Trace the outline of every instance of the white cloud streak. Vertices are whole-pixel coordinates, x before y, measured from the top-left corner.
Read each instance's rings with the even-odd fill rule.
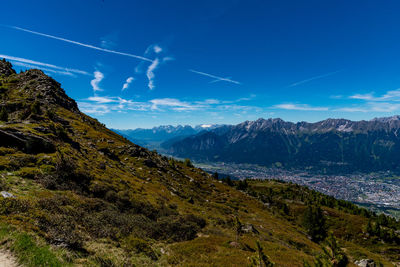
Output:
[[[85,75],[91,75],[90,73],[77,69],[70,68],[57,66],[52,64],[46,63],[41,62],[23,58],[6,55],[0,54],[0,58],[4,58],[11,61],[23,63],[31,65],[40,66],[39,69],[45,70],[41,67],[49,68],[46,70],[49,71],[49,69],[53,69],[62,71],[64,72],[73,73]]]
[[[327,107],[313,107],[306,104],[279,104],[272,107],[274,108],[288,110],[307,111],[327,111],[330,109]]]
[[[189,71],[194,73],[198,74],[212,78],[213,78],[216,80],[211,82],[219,81],[223,81],[232,83],[237,84],[241,84],[240,82],[229,79],[231,78],[226,78],[220,77],[210,74],[206,73],[191,69],[189,69]]]
[[[39,69],[45,72],[55,73],[57,74],[69,76],[74,77],[76,77],[76,75],[72,73],[64,71],[55,70],[41,67],[42,66],[38,66],[25,63],[19,62],[17,62],[11,61],[13,65],[17,66],[24,67],[31,69]]]
[[[360,94],[356,94],[349,97],[351,99],[363,100],[370,101],[374,101],[378,102],[383,101],[400,101],[400,89],[396,89],[396,90],[387,91],[386,93],[378,97],[373,94],[374,93]]]
[[[154,110],[159,110],[163,108],[164,107],[168,107],[176,111],[182,111],[195,110],[200,108],[204,106],[201,105],[188,103],[189,102],[183,102],[177,99],[169,98],[163,98],[161,99],[155,99],[148,101],[153,104],[152,105],[151,109]]]
[[[364,104],[356,105],[354,106],[337,109],[338,111],[351,112],[376,112],[389,113],[396,112],[400,111],[400,88],[395,90],[391,90],[379,96],[377,96],[373,93],[359,94],[355,94],[348,97],[350,99],[365,101]]]
[[[157,68],[159,66],[160,62],[158,58],[156,58],[149,66],[146,72],[146,75],[149,81],[148,84],[149,89],[152,90],[155,88],[154,81],[155,76],[154,72]]]
[[[343,70],[340,70],[336,71],[320,75],[316,76],[303,80],[293,83],[286,87],[294,87],[302,84],[307,83],[311,81],[327,77],[333,75],[342,71]]]
[[[134,80],[134,77],[128,77],[125,83],[123,84],[122,91],[126,90],[129,86]]]
[[[99,71],[95,71],[94,74],[94,78],[90,83],[92,87],[94,92],[100,91],[104,91],[99,87],[99,83],[103,80],[104,76],[104,74]]]
[[[155,53],[157,54],[163,51],[163,50],[159,45],[155,44],[153,47]]]
[[[104,52],[109,53],[125,56],[138,59],[145,61],[151,62],[154,60],[145,57],[132,54],[108,49],[95,46],[63,38],[52,35],[34,31],[27,29],[19,27],[13,26],[7,26],[13,29],[33,34],[53,39],[73,44],[92,49]]]
[[[77,102],[81,110],[88,113],[98,115],[103,115],[112,112],[125,112],[130,110],[148,112],[189,112],[193,111],[210,112],[230,112],[232,111],[245,113],[251,110],[255,110],[257,112],[262,112],[261,108],[250,106],[242,106],[234,104],[232,105],[225,105],[223,101],[215,99],[208,99],[200,101],[184,101],[174,98],[161,98],[151,99],[147,101],[135,101],[112,96],[93,96]]]

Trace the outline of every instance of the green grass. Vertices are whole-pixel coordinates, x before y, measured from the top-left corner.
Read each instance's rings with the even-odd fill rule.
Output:
[[[61,260],[57,254],[47,245],[40,244],[35,237],[24,232],[19,231],[12,227],[8,225],[4,224],[0,224],[0,238],[1,244],[4,244],[5,248],[11,251],[18,260],[21,265],[29,267],[49,267],[68,266],[69,264]]]

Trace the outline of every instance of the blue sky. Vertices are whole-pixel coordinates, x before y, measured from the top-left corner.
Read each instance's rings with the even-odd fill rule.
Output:
[[[60,82],[67,93],[77,101],[81,110],[98,119],[109,127],[124,129],[169,124],[183,124],[238,123],[259,118],[279,117],[291,121],[316,121],[328,118],[344,118],[356,120],[400,114],[400,1],[339,1],[296,1],[239,0],[223,1],[174,1],[120,1],[112,0],[26,1],[20,0],[2,2],[0,21],[0,56],[9,59],[18,71],[33,67],[39,68]]]

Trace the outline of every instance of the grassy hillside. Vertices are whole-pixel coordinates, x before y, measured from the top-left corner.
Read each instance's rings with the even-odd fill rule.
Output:
[[[400,261],[396,236],[390,241],[381,232],[399,229],[397,222],[390,221],[377,227],[378,218],[365,210],[358,209],[346,202],[340,202],[298,186],[276,182],[251,181],[246,185],[220,181],[191,165],[190,161],[179,161],[167,158],[138,146],[109,130],[96,120],[81,113],[73,100],[68,97],[57,82],[35,69],[18,74],[11,71],[8,63],[0,62],[0,199],[0,244],[12,251],[25,266],[246,266],[263,253],[277,266],[303,266],[305,261],[312,265],[316,260],[332,262],[324,256],[325,238],[313,241],[302,219],[308,205],[321,205],[326,223],[326,233],[332,232],[350,263],[361,258],[369,258],[389,267]],[[376,235],[367,233],[368,217]],[[333,203],[322,202],[326,198]],[[257,240],[261,247],[257,250]]]

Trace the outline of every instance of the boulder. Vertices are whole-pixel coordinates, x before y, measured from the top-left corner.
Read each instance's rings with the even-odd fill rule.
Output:
[[[355,263],[357,266],[364,267],[376,267],[376,266],[375,262],[371,259],[360,259],[362,260],[355,261]]]

